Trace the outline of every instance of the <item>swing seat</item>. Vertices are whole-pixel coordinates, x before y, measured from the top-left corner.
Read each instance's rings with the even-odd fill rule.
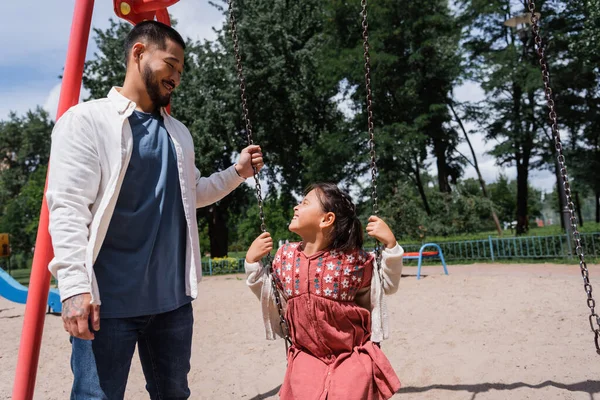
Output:
[[[422,262],[423,258],[440,258],[445,274],[448,275],[448,271],[447,266],[444,259],[442,250],[441,250],[440,246],[434,243],[426,243],[421,246],[419,252],[410,252],[404,253],[403,258],[406,259],[417,259],[418,261],[417,279],[419,280],[421,276],[421,272]],[[423,250],[428,247],[433,247],[437,249],[437,251],[425,251]]]
[[[435,251],[425,251],[421,253],[421,256],[424,258],[428,258],[438,256],[439,252]],[[411,259],[418,259],[420,254],[420,253],[418,252],[406,252],[408,253],[404,253],[404,258]]]

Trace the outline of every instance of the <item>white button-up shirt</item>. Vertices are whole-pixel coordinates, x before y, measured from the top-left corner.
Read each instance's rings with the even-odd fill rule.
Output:
[[[72,107],[57,121],[52,134],[52,141],[46,198],[49,210],[49,227],[55,256],[49,265],[49,269],[57,279],[62,300],[81,293],[91,293],[93,305],[101,303],[93,268],[107,231],[127,168],[133,148],[132,133],[128,118],[136,108],[136,104],[120,94],[118,88],[112,88],[107,98],[86,102]],[[176,150],[183,205],[187,223],[186,260],[186,294],[196,299],[198,292],[198,283],[202,273],[196,213],[196,208],[207,206],[223,198],[244,181],[236,172],[233,166],[221,172],[203,178],[195,165],[194,144],[190,133],[184,125],[163,111],[164,123]]]

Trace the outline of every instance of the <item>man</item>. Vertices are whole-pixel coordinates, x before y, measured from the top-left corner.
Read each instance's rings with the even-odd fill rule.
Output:
[[[238,163],[205,179],[194,166],[194,144],[186,127],[165,112],[172,93],[179,84],[183,68],[185,42],[174,29],[154,21],[146,21],[135,26],[126,39],[125,48],[127,69],[123,87],[112,89],[106,98],[83,103],[70,109],[57,122],[53,132],[47,195],[50,217],[49,225],[55,256],[49,267],[57,279],[63,303],[62,314],[65,330],[71,334],[73,383],[71,399],[123,399],[132,357],[136,343],[151,399],[187,399],[190,395],[187,379],[190,363],[193,318],[191,302],[198,295],[197,282],[201,275],[201,261],[195,210],[222,199],[264,164],[259,146],[249,146],[241,152]]]

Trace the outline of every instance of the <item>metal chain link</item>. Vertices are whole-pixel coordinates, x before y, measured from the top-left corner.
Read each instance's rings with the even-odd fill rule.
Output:
[[[571,194],[571,189],[568,177],[560,134],[558,129],[557,116],[554,103],[552,90],[550,86],[550,75],[545,55],[545,51],[539,31],[539,18],[535,13],[535,0],[528,0],[528,8],[531,14],[531,22],[535,45],[539,59],[547,104],[550,111],[548,115],[557,153],[557,157],[567,202],[567,207],[569,211],[573,238],[576,245],[575,250],[579,260],[579,264],[584,284],[584,289],[587,295],[587,304],[590,310],[589,321],[591,329],[594,334],[594,341],[597,353],[600,354],[600,346],[599,342],[600,332],[600,318],[595,310],[595,301],[592,294],[592,288],[589,278],[589,273],[585,259],[580,233],[577,228],[577,218],[575,213],[575,209]]]
[[[253,145],[252,126],[247,103],[246,90],[246,85],[244,76],[237,32],[237,25],[234,13],[234,0],[228,0],[230,27],[236,61],[237,73],[240,84],[242,110],[246,129],[246,133],[248,145]],[[279,323],[283,333],[287,353],[291,344],[291,339],[289,335],[289,327],[284,315],[283,308],[278,288],[275,281],[272,277],[272,258],[270,252],[266,257],[266,262],[265,267],[269,276],[271,276],[271,283],[278,312],[280,318]],[[256,195],[258,202],[261,232],[267,232],[266,228],[261,187],[258,170],[253,165]]]
[[[364,57],[365,79],[367,114],[369,141],[368,140],[370,154],[371,172],[371,191],[373,214],[377,215],[379,211],[377,191],[377,177],[378,171],[376,163],[376,157],[374,135],[374,127],[372,105],[371,75],[370,56],[369,52],[367,10],[367,0],[361,0],[362,12],[362,30]],[[378,271],[381,267],[382,247],[380,243],[377,239],[375,250]]]

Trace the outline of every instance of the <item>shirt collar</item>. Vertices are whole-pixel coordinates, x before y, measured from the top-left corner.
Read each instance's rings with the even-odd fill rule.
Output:
[[[135,102],[122,95],[120,92],[122,87],[115,86],[111,88],[108,94],[108,99],[112,101],[116,108],[119,113],[126,118],[130,116],[136,108],[137,106]],[[160,115],[164,118],[166,118],[168,114],[163,106],[160,110]]]

